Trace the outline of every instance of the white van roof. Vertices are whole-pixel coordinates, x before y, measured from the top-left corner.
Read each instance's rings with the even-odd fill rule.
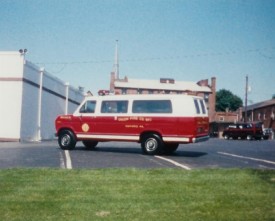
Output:
[[[113,95],[99,96],[95,96],[87,97],[75,112],[76,115],[81,105],[87,101],[110,101],[125,100],[129,101],[131,105],[134,100],[170,100],[173,104],[173,111],[172,115],[175,116],[191,116],[189,117],[196,116],[208,116],[206,107],[204,103],[199,103],[194,102],[194,100],[202,100],[203,102],[203,98],[198,96],[187,95],[177,94],[135,94],[131,95]],[[96,113],[100,113],[99,105],[96,109]],[[166,115],[168,116],[170,114],[165,114],[163,113],[159,115]],[[196,107],[195,103],[198,105]]]
[[[96,96],[92,96],[86,97],[85,101],[86,100],[126,100],[136,100],[134,99],[143,100],[152,100],[172,99],[177,98],[175,99],[182,98],[190,98],[203,99],[202,97],[190,95],[180,94],[126,94],[124,95],[114,95]]]

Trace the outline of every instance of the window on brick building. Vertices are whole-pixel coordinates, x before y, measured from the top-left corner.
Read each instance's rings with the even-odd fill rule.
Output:
[[[122,94],[127,94],[127,89],[125,88],[122,89]]]

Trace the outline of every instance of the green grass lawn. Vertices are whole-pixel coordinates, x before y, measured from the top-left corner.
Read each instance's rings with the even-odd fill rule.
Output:
[[[189,171],[174,169],[152,169],[148,170],[132,169],[62,170],[58,169],[9,169],[0,171],[0,220],[4,221],[21,220],[29,221],[34,220],[73,220],[77,221],[84,220],[140,220],[144,221],[163,220],[212,220],[239,220],[243,221],[254,220],[275,220],[275,170],[246,170],[232,169],[198,170]]]

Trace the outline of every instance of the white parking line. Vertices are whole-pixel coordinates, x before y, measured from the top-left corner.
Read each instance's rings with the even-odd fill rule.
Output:
[[[180,167],[187,170],[191,170],[191,168],[182,164],[179,163],[170,159],[159,156],[155,156],[155,157],[166,161],[171,163],[176,166]]]
[[[72,169],[72,164],[70,155],[68,150],[65,150],[65,156],[66,160],[65,158],[66,164],[66,168],[68,169]]]
[[[223,152],[217,152],[220,154],[234,157],[246,159],[257,161],[266,163],[273,164],[275,165],[275,162],[274,161],[270,161],[262,159],[248,157],[239,155],[232,154]]]
[[[63,153],[64,152],[60,151],[60,168],[65,169],[66,169],[65,162],[63,155]]]

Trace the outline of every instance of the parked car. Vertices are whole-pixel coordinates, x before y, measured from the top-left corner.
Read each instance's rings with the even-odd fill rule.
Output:
[[[262,123],[260,122],[250,122],[248,123],[238,123],[230,125],[223,131],[223,135],[224,139],[231,139],[229,138],[236,139],[245,139],[250,140],[254,139],[259,140],[264,139],[263,128]]]

